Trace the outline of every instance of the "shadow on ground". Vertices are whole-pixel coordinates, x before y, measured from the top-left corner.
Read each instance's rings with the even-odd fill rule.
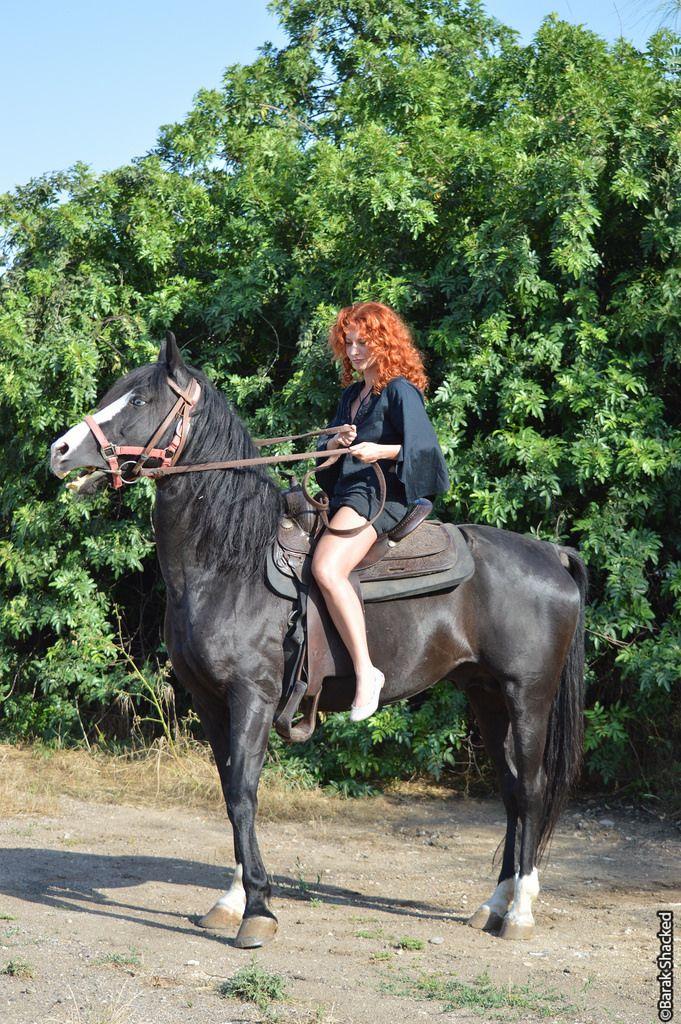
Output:
[[[195,934],[196,917],[174,910],[115,899],[99,890],[125,889],[149,883],[167,883],[214,889],[217,895],[228,887],[232,873],[221,866],[175,858],[146,856],[111,856],[37,848],[6,848],[2,854],[2,874],[0,893],[43,906],[75,913],[97,914],[109,919],[145,924],[151,928],[183,934]],[[306,883],[303,891],[299,880],[283,875],[273,875],[273,898],[307,903],[314,897],[326,903],[436,921],[464,922],[466,918],[429,903],[411,900],[397,900],[327,884]],[[218,942],[228,941],[223,935],[201,932]]]

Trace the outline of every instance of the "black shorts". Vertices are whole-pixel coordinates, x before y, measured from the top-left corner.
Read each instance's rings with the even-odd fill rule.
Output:
[[[380,497],[365,486],[359,486],[343,488],[341,493],[334,492],[329,505],[329,519],[341,506],[347,506],[352,508],[368,521],[378,510],[380,503]],[[401,501],[393,497],[387,496],[384,508],[377,520],[372,524],[378,535],[388,532],[406,515],[408,508],[406,501]]]

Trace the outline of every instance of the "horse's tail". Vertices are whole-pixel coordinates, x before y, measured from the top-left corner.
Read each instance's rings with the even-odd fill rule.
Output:
[[[541,861],[561,812],[580,773],[583,751],[584,713],[584,613],[587,594],[588,576],[586,566],[577,551],[570,547],[560,546],[559,551],[568,557],[570,572],[579,590],[579,617],[562,671],[559,687],[550,712],[543,763],[546,783],[543,811],[539,832],[537,862]]]

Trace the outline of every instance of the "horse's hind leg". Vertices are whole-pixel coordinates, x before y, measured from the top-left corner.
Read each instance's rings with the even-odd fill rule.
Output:
[[[533,902],[539,892],[539,878],[535,862],[540,834],[546,777],[543,762],[552,690],[547,684],[540,689],[540,698],[515,685],[507,689],[507,698],[510,710],[517,778],[517,800],[522,829],[518,874],[516,878],[514,896],[499,934],[502,939],[530,939],[534,930]]]
[[[212,750],[218,771],[225,801],[227,805],[230,762],[229,715],[226,705],[217,702],[210,704],[195,699],[194,703]],[[243,884],[243,866],[237,862],[230,887],[198,923],[202,927],[214,930],[223,930],[236,931],[242,920],[246,904],[246,896]]]
[[[481,733],[486,750],[494,765],[507,818],[502,863],[496,888],[489,898],[483,902],[468,920],[470,926],[487,931],[497,931],[501,928],[508,909],[514,896],[515,882],[515,849],[518,808],[516,797],[516,779],[506,751],[506,744],[509,728],[509,718],[507,709],[501,695],[473,686],[468,689],[467,694]]]

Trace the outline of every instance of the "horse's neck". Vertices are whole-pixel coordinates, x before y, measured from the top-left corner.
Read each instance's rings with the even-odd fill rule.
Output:
[[[225,587],[240,588],[247,583],[252,586],[264,585],[264,564],[266,547],[274,533],[282,502],[281,493],[272,480],[263,474],[228,470],[216,472],[233,474],[228,478],[205,473],[185,474],[166,478],[158,486],[153,518],[158,557],[165,582],[171,594],[181,594],[208,575],[218,576]],[[227,450],[222,453],[196,451],[197,446],[188,444],[180,462],[187,465],[226,460],[241,456]],[[257,570],[260,560],[263,566],[263,574]]]
[[[192,530],[187,512],[186,489],[176,486],[176,480],[171,480],[158,487],[153,513],[153,525],[158,557],[165,582],[169,586],[181,583],[197,563],[197,545],[198,535]],[[198,491],[197,500],[203,500]]]

